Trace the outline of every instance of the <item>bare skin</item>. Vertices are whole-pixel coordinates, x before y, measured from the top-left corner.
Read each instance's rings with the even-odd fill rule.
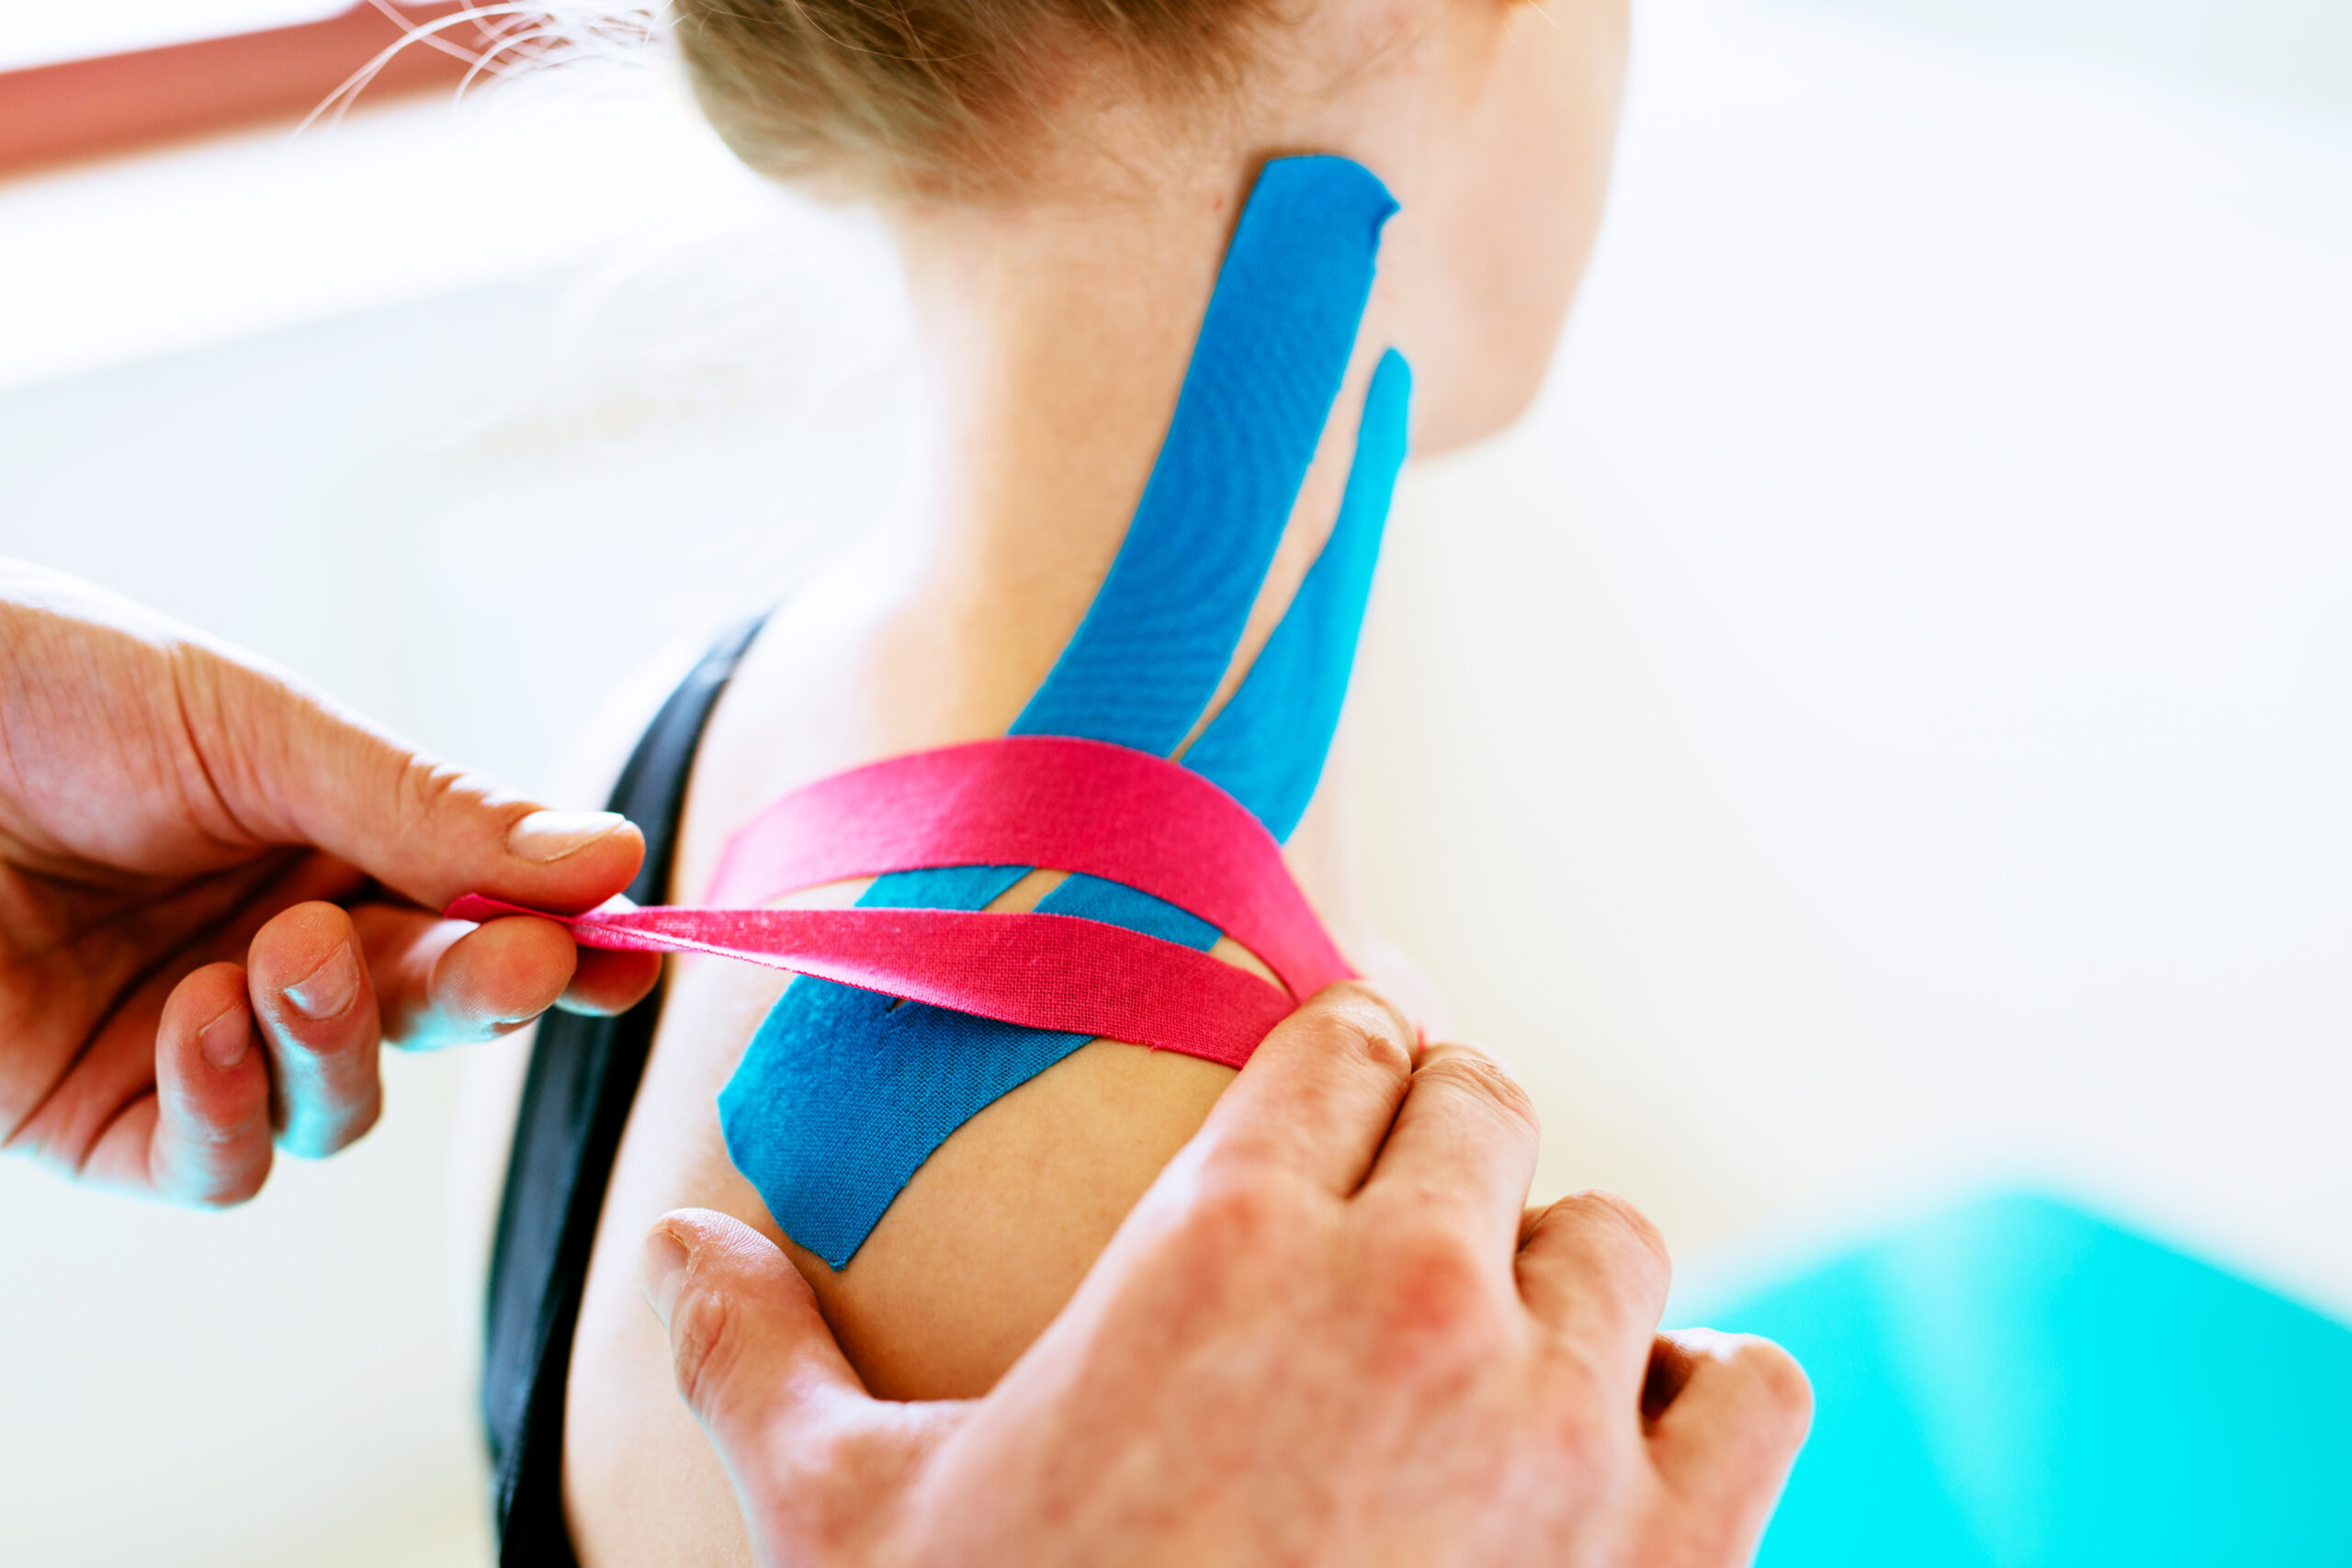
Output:
[[[803,592],[761,636],[718,709],[695,764],[673,898],[697,898],[728,837],[762,806],[798,784],[880,757],[1002,733],[1078,624],[1108,567],[1149,472],[1235,217],[1266,157],[1309,148],[1357,157],[1399,197],[1349,382],[1225,688],[1237,684],[1329,530],[1353,444],[1353,413],[1378,353],[1396,345],[1416,367],[1415,449],[1429,453],[1489,434],[1518,414],[1540,380],[1598,222],[1623,64],[1625,17],[1618,0],[1328,0],[1271,42],[1261,76],[1222,113],[1156,121],[1114,92],[1074,117],[1026,198],[980,206],[894,199],[882,207],[905,259],[924,368],[924,459],[896,525]],[[688,1206],[733,1216],[794,1258],[865,1386],[889,1397],[973,1396],[993,1385],[1068,1302],[1129,1210],[1208,1115],[1232,1075],[1189,1059],[1097,1041],[977,1116],[940,1148],[838,1275],[792,1245],[727,1158],[713,1101],[779,990],[775,977],[726,963],[679,960],[606,1197],[571,1363],[565,1444],[566,1500],[583,1562],[633,1564],[747,1561],[751,1550],[718,1457],[672,1389],[668,1348],[635,1280],[639,1239],[663,1213]],[[1289,852],[1301,883],[1356,964],[1400,992],[1353,897],[1333,775]],[[1033,877],[1006,901],[1032,902],[1046,887]]]

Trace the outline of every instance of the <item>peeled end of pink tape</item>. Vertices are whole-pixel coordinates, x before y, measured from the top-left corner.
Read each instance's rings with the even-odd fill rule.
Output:
[[[1239,1067],[1295,1004],[1283,989],[1198,951],[1118,926],[1055,914],[927,909],[707,909],[662,907],[613,908],[567,918],[472,895],[447,907],[451,918],[479,919],[525,915],[559,920],[584,946],[611,950],[694,953],[727,957],[1026,1027],[1125,1042]]]
[[[513,915],[539,915],[543,918],[557,919],[560,917],[546,916],[541,912],[492,899],[477,894],[465,894],[450,903],[442,912],[446,919],[480,922]]]

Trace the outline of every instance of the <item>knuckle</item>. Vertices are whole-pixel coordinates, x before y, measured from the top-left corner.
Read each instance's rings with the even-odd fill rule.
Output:
[[[1553,1205],[1555,1211],[1576,1217],[1601,1230],[1614,1234],[1632,1261],[1642,1263],[1662,1274],[1670,1274],[1670,1256],[1663,1235],[1643,1212],[1619,1194],[1599,1188],[1566,1197]]]
[[[311,1079],[338,1082],[373,1066],[378,1038],[346,1027],[336,1027],[342,1021],[329,1020],[324,1026],[298,1017],[288,1020],[281,1012],[263,1017],[264,1036],[280,1067]]]
[[[671,1309],[670,1334],[675,1384],[688,1405],[698,1413],[706,1410],[712,1393],[724,1383],[738,1331],[736,1313],[727,1294],[696,1279],[691,1266]]]
[[[1550,1456],[1555,1465],[1571,1473],[1589,1480],[1603,1495],[1619,1489],[1612,1482],[1623,1464],[1627,1444],[1622,1440],[1618,1427],[1602,1417],[1598,1397],[1587,1397],[1575,1410],[1556,1412],[1550,1432]]]
[[[277,1080],[273,1089],[277,1148],[307,1160],[329,1157],[357,1142],[376,1126],[382,1110],[382,1084],[376,1071],[372,1041],[364,1055],[354,1050],[335,1054],[287,1047],[283,1040],[273,1040]]]
[[[1499,1063],[1486,1055],[1459,1046],[1447,1046],[1427,1055],[1415,1075],[1417,1085],[1441,1084],[1487,1103],[1500,1115],[1532,1134],[1538,1131],[1538,1116],[1533,1100],[1521,1084]]]
[[[1555,1345],[1543,1359],[1544,1376],[1540,1384],[1540,1405],[1551,1452],[1567,1460],[1579,1473],[1595,1473],[1614,1445],[1615,1412],[1606,1393],[1611,1382],[1589,1356]]]
[[[254,1134],[251,1128],[235,1131],[198,1128],[178,1138],[168,1152],[158,1152],[159,1168],[150,1167],[157,1179],[157,1191],[167,1200],[208,1211],[220,1212],[239,1207],[259,1195],[271,1168],[267,1142],[263,1138],[257,1150],[239,1147]]]
[[[1152,1237],[1118,1289],[1152,1303],[1150,1310],[1180,1339],[1207,1325],[1228,1325],[1231,1312],[1259,1310],[1311,1284],[1318,1259],[1329,1257],[1337,1216],[1319,1213],[1295,1179],[1253,1169],[1215,1173],[1168,1195],[1169,1204],[1141,1223]]]
[[[1401,1084],[1409,1081],[1413,1072],[1412,1032],[1399,1013],[1376,993],[1361,984],[1347,982],[1326,989],[1310,1001],[1306,1013],[1323,1025],[1317,1035],[1326,1047],[1348,1062],[1361,1064]]]
[[[1381,1325],[1390,1351],[1414,1362],[1448,1362],[1482,1354],[1491,1348],[1500,1328],[1498,1285],[1486,1263],[1467,1240],[1448,1231],[1426,1230],[1396,1236],[1385,1247],[1379,1281],[1382,1301]]]
[[[526,802],[506,791],[487,775],[427,754],[397,748],[387,787],[387,821],[395,825],[394,837],[404,838],[436,829],[447,833],[452,822],[494,819],[509,825],[533,809]]]
[[[1271,1179],[1227,1179],[1203,1183],[1188,1208],[1180,1228],[1186,1240],[1210,1259],[1255,1255],[1283,1247],[1295,1225],[1295,1201],[1287,1190]]]
[[[412,826],[435,818],[452,796],[469,791],[475,783],[463,769],[423,754],[408,754],[400,759],[394,781],[396,802],[403,826]]]

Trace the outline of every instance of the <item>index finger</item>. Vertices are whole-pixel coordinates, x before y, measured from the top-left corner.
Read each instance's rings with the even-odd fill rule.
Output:
[[[1337,1196],[1350,1195],[1363,1182],[1403,1101],[1411,1077],[1410,1030],[1400,1013],[1367,987],[1348,982],[1321,991],[1267,1036],[1213,1108],[1192,1146],[1204,1168],[1270,1168],[1299,1175]]]

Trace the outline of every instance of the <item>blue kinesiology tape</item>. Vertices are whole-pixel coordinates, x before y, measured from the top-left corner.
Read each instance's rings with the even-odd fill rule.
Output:
[[[1306,156],[1269,164],[1246,206],[1221,269],[1162,448],[1120,551],[1089,612],[1012,732],[1079,736],[1170,755],[1198,721],[1228,668],[1348,370],[1392,198],[1371,173],[1344,159]],[[718,1100],[729,1152],[786,1232],[836,1269],[846,1265],[912,1174],[965,1121],[1085,1043],[1087,1037],[1027,1029],[804,977],[786,987]],[[1231,792],[1280,838],[1287,838],[1312,795],[1340,714],[1395,478],[1405,455],[1410,375],[1393,351],[1380,359],[1365,398],[1351,472],[1334,532],[1239,688],[1182,760]],[[1088,876],[1069,876],[1038,908],[1106,921],[1205,951],[1219,934],[1208,922],[1138,891]],[[982,908],[1032,869],[967,865],[879,877],[860,902],[872,907]]]

